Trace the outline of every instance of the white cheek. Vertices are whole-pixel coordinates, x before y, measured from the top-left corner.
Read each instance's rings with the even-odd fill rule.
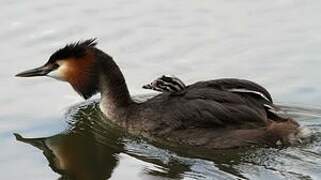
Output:
[[[66,80],[63,75],[61,68],[57,68],[59,69],[54,70],[47,74],[48,77],[51,77],[58,80],[65,81],[66,81]]]

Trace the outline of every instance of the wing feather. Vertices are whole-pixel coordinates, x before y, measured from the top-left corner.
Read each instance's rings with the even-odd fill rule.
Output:
[[[210,127],[233,126],[245,126],[262,125],[266,124],[267,120],[265,110],[263,104],[258,104],[254,101],[249,100],[250,96],[246,99],[239,95],[228,91],[223,91],[215,89],[207,88],[199,88],[197,89],[191,89],[186,92],[183,96],[179,96],[171,98],[165,109],[166,112],[173,112],[169,114],[169,118],[175,118],[176,122],[180,122],[182,126],[190,127],[191,126]]]

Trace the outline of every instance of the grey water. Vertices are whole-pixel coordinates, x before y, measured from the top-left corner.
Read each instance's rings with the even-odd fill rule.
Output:
[[[0,63],[0,179],[18,180],[83,179],[113,179],[117,180],[168,179],[204,180],[211,179],[321,179],[321,80],[320,76],[321,58],[321,1],[309,0],[256,0],[160,0],[66,1],[42,0],[26,1],[0,0],[0,48],[1,52]],[[92,37],[98,37],[98,47],[112,56],[122,69],[132,95],[137,98],[146,98],[151,92],[140,87],[163,74],[175,75],[188,84],[197,81],[225,77],[245,78],[259,83],[268,89],[277,103],[281,105],[288,114],[297,119],[300,124],[312,130],[312,142],[298,146],[278,149],[272,148],[255,148],[209,152],[190,152],[185,149],[172,149],[131,136],[102,120],[97,107],[97,97],[85,102],[75,93],[69,85],[47,78],[21,79],[13,77],[17,72],[40,65],[46,61],[51,53],[68,43]]]

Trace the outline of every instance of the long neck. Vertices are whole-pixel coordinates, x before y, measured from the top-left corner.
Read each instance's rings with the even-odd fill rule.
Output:
[[[107,54],[103,53],[99,53],[100,58],[99,69],[100,73],[99,80],[99,90],[101,94],[101,100],[100,107],[106,116],[110,118],[115,118],[119,112],[123,112],[129,105],[133,103],[128,90],[124,77],[122,73],[116,63]]]

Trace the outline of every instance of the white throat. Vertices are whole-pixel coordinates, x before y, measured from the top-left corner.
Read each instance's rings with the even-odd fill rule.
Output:
[[[101,95],[101,100],[99,104],[100,109],[107,118],[112,120],[113,119],[116,117],[116,113],[115,112],[116,108],[112,103],[112,101],[107,97],[103,97],[105,96]]]
[[[60,60],[56,62],[59,66],[58,68],[48,73],[46,76],[53,78],[57,80],[64,81],[66,81],[66,72],[68,71],[68,67],[65,62],[65,60]]]

